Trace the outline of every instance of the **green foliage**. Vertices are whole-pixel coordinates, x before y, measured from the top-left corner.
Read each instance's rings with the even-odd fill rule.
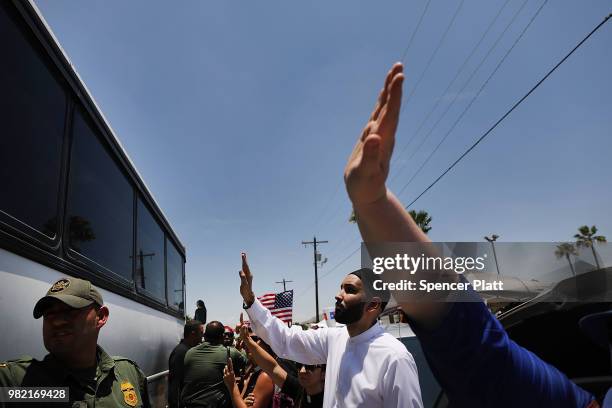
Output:
[[[424,233],[426,234],[430,231],[432,227],[430,225],[432,218],[425,210],[420,210],[417,212],[414,210],[410,210],[409,213],[415,222]]]
[[[602,235],[596,235],[598,230],[594,225],[589,228],[586,224],[578,228],[579,233],[574,235],[574,237],[576,240],[576,246],[579,248],[590,248],[593,254],[593,255],[597,269],[601,269],[597,255],[595,249],[595,243],[606,243],[607,241],[606,237]]]
[[[595,235],[598,230],[594,225],[589,228],[586,224],[578,228],[579,234],[575,234],[573,238],[576,238],[576,243],[578,247],[584,247],[588,248],[592,247],[594,243],[606,243],[607,241],[606,237],[601,235]]]
[[[432,218],[425,210],[420,210],[417,212],[414,210],[410,210],[409,213],[412,218],[422,231],[426,234],[430,231],[432,227],[430,225]],[[354,209],[353,209],[348,220],[351,223],[357,223],[357,218]]]

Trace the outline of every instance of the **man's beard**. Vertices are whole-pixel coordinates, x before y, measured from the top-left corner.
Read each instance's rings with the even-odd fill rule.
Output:
[[[336,305],[334,319],[335,317],[336,322],[343,324],[351,324],[356,322],[360,320],[364,313],[364,303],[358,303],[354,305],[347,308],[342,308]]]

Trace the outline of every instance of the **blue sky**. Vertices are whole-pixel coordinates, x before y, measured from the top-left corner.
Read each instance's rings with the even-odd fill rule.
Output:
[[[205,299],[210,318],[234,324],[241,309],[237,274],[242,250],[248,251],[258,294],[282,288],[274,282],[285,278],[294,282],[296,320],[314,316],[312,248],[303,248],[301,241],[316,238],[331,241],[320,248],[327,261],[320,272],[320,307],[331,306],[341,278],[359,265],[359,253],[332,269],[360,244],[356,226],[346,222],[351,210],[341,179],[345,161],[371,110],[387,69],[403,55],[428,0],[372,2],[350,0],[330,2],[162,1],[96,1],[40,0],[36,3],[187,249],[187,301],[190,315],[197,298]],[[612,25],[607,23],[478,147],[414,206],[433,215],[431,238],[438,241],[481,241],[484,234],[496,233],[505,241],[557,241],[570,239],[579,225],[596,223],[602,234],[612,237],[610,176],[612,172],[612,76]],[[432,0],[406,55],[405,98],[415,89],[402,112],[390,187],[399,192],[445,134],[543,2],[509,0],[494,25],[447,94],[442,93],[506,0]],[[573,1],[549,1],[446,141],[399,197],[407,205],[563,56],[611,11],[607,0]],[[462,86],[519,9],[517,18],[467,85]],[[419,150],[415,150],[455,96],[456,101]],[[458,16],[427,69],[427,64],[456,11]],[[440,103],[418,134],[417,127],[439,99]]]

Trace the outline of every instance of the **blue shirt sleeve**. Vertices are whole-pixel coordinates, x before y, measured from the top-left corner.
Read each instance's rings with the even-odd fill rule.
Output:
[[[447,395],[452,407],[533,407],[584,408],[593,400],[593,396],[573,383],[562,373],[510,339],[502,325],[490,312],[482,302],[463,302],[454,304],[440,327],[432,331],[422,330],[416,325],[412,325],[421,343],[424,353],[433,373]]]

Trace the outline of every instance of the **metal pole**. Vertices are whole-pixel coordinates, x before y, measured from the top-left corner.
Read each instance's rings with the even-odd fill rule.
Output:
[[[311,242],[302,241],[303,245],[313,244],[313,258],[314,262],[315,280],[315,290],[316,312],[316,321],[319,322],[319,307],[318,284],[318,275],[317,252],[317,244],[328,243],[328,241],[320,241],[322,240],[317,241],[316,235]]]
[[[286,280],[284,277],[282,281],[278,281],[275,283],[282,283],[283,285],[283,292],[287,291],[286,290],[286,283],[289,283],[294,281]]]

